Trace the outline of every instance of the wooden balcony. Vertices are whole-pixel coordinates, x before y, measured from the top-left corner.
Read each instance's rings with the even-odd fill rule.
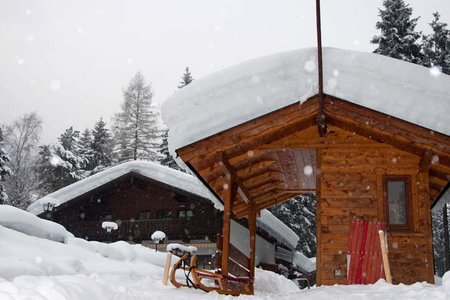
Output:
[[[158,230],[164,232],[169,240],[179,240],[188,241],[192,239],[203,239],[207,237],[214,242],[216,233],[213,228],[204,228],[207,226],[199,226],[190,220],[182,219],[155,219],[153,220],[129,220],[116,222],[118,225],[118,229],[109,233],[101,227],[102,221],[95,222],[89,221],[80,222],[74,226],[66,226],[68,230],[78,237],[89,240],[104,241],[115,241],[122,240],[136,242],[140,242],[143,240],[150,240],[151,234]]]

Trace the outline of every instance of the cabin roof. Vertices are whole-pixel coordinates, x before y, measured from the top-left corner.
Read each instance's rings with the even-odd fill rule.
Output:
[[[28,211],[36,215],[43,213],[43,203],[49,202],[58,206],[120,177],[131,172],[134,172],[146,177],[172,186],[193,194],[210,200],[214,203],[216,207],[220,209],[222,205],[208,189],[195,177],[189,174],[181,172],[159,164],[147,161],[130,161],[106,169],[100,172],[58,190],[34,202],[28,207]]]
[[[31,204],[26,210],[36,215],[43,213],[43,204],[49,202],[58,206],[74,199],[124,175],[134,172],[143,176],[166,184],[209,200],[214,204],[217,209],[223,210],[223,205],[204,185],[200,180],[191,175],[153,162],[145,161],[130,161],[106,169],[102,171],[47,195]],[[295,248],[299,238],[293,231],[268,211],[261,211],[261,217],[257,222],[258,226],[267,232],[283,244]]]
[[[196,81],[177,92],[163,104],[163,118],[169,129],[169,148],[172,154],[179,156],[219,197],[223,196],[225,175],[233,177],[239,187],[232,211],[239,218],[249,213],[249,203],[263,209],[298,195],[315,191],[316,186],[315,161],[315,147],[304,144],[287,146],[289,136],[317,129],[317,118],[319,107],[315,48],[306,48],[272,55],[252,60],[223,70]],[[430,199],[434,204],[450,179],[450,82],[450,76],[440,73],[436,74],[427,68],[381,55],[329,48],[323,50],[324,82],[324,108],[330,133],[337,130],[348,136],[347,143],[382,143],[413,154],[420,160],[418,166],[421,171],[428,169],[430,176]],[[322,146],[327,146],[326,136],[317,142]]]
[[[317,52],[315,48],[307,48],[280,53],[251,60],[225,69],[195,81],[182,89],[164,102],[162,109],[164,122],[170,127],[169,137],[169,146],[172,154],[177,149],[294,103],[301,103],[318,93],[316,60]],[[415,124],[450,136],[450,76],[441,73],[435,74],[427,68],[381,55],[331,48],[323,48],[324,93]]]

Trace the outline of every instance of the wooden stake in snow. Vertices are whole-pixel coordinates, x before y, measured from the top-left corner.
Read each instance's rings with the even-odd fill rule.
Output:
[[[380,245],[382,254],[384,270],[385,271],[386,281],[387,283],[392,284],[392,277],[391,275],[389,262],[388,255],[388,251],[387,242],[385,236],[385,234],[383,230],[379,230]]]
[[[163,284],[167,286],[169,273],[170,267],[172,254],[171,253],[167,253],[166,261],[165,266],[163,278]]]

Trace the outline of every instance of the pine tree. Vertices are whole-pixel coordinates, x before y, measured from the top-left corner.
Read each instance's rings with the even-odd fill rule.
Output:
[[[86,158],[81,154],[81,150],[79,138],[79,132],[70,127],[58,138],[58,142],[51,146],[45,145],[40,147],[38,162],[36,168],[40,181],[39,187],[43,193],[50,193],[75,182],[88,176],[89,172],[86,169]]]
[[[88,173],[86,174],[91,174],[94,168],[95,168],[94,153],[93,148],[92,150],[93,138],[91,132],[89,129],[85,129],[79,140],[79,149],[78,151],[80,155],[84,162],[82,166],[83,170],[84,170]]]
[[[114,135],[116,142],[116,149],[119,162],[120,161],[143,159],[157,161],[159,157],[157,150],[161,138],[161,134],[158,125],[159,112],[157,111],[156,107],[152,106],[152,93],[150,85],[147,85],[142,74],[138,72],[133,78],[124,93],[124,100],[121,106],[122,111],[115,116],[114,125]]]
[[[418,64],[421,64],[422,57],[420,44],[418,42],[422,33],[414,31],[419,18],[411,18],[412,12],[412,8],[402,0],[384,0],[383,2],[384,10],[379,9],[379,15],[382,19],[376,23],[376,28],[381,30],[381,34],[373,37],[371,43],[379,45],[373,52],[383,55]]]
[[[162,157],[161,161],[160,159],[160,164],[170,167],[174,169],[184,171],[184,169],[179,166],[178,165],[175,161],[172,156],[169,152],[168,145],[168,131],[166,130],[162,138],[162,143],[160,146],[159,150]]]
[[[186,66],[185,71],[181,78],[183,80],[179,82],[181,84],[177,87],[180,89],[189,84],[194,80],[189,70],[189,67],[187,67]]]
[[[309,195],[304,195],[296,197],[293,199],[282,203],[269,209],[272,213],[297,234],[300,238],[297,249],[308,257],[314,257],[316,254],[316,225],[315,221],[316,203],[316,197],[314,193]]]
[[[106,127],[106,123],[100,117],[100,120],[96,122],[92,133],[93,138],[92,145],[93,159],[95,166],[93,170],[93,173],[99,172],[105,168],[111,166],[112,162],[112,140],[111,135],[109,131]]]
[[[11,171],[9,167],[5,164],[10,161],[10,160],[6,152],[3,148],[3,132],[1,128],[0,129],[0,204],[4,204],[8,199],[8,196],[4,190],[3,183],[5,180],[7,176],[11,175]]]
[[[447,28],[447,23],[439,21],[441,15],[437,12],[433,13],[434,19],[430,24],[433,31],[433,33],[423,36],[423,50],[424,54],[423,65],[428,67],[432,67],[434,66],[439,68],[441,72],[450,75],[450,29]]]

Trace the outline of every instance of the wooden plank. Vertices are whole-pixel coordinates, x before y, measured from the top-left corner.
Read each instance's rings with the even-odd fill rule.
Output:
[[[230,251],[230,230],[231,212],[231,208],[233,195],[233,191],[231,178],[228,178],[228,187],[224,196],[224,213],[223,217],[222,248],[222,253],[221,270],[223,275],[226,276],[228,275],[228,263]],[[227,287],[226,281],[225,283],[225,290]]]

